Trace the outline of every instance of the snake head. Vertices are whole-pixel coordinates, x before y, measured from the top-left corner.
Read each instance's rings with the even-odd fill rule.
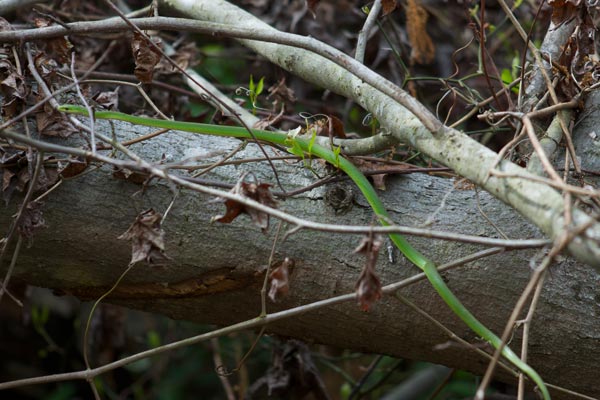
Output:
[[[87,110],[86,110],[82,107],[77,105],[67,104],[62,104],[57,107],[57,111],[61,112],[77,114],[88,115]]]

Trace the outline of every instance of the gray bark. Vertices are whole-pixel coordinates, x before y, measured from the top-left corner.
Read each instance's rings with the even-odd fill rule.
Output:
[[[274,227],[265,236],[244,215],[231,224],[208,224],[212,216],[224,213],[224,205],[197,193],[182,191],[163,226],[167,234],[167,253],[174,260],[162,267],[136,265],[108,302],[166,315],[172,318],[224,325],[255,317],[260,310],[260,287],[273,240]],[[130,244],[116,238],[127,229],[139,211],[151,207],[164,212],[173,194],[163,183],[154,183],[142,193],[140,186],[112,178],[109,168],[103,168],[62,184],[46,201],[44,216],[49,227],[36,235],[32,247],[22,250],[13,278],[85,299],[96,299],[111,286],[130,260]],[[570,258],[563,258],[552,268],[533,322],[529,350],[529,360],[547,382],[593,396],[600,396],[600,386],[597,380],[597,361],[600,357],[600,296],[598,292],[600,273]],[[470,350],[454,345],[435,347],[450,340],[443,332],[394,298],[387,295],[369,312],[360,311],[356,304],[346,304],[323,309],[269,326],[267,332],[346,348],[434,362],[482,373],[488,362]],[[297,263],[291,274],[291,293],[280,302],[268,305],[270,313],[352,291],[365,260],[352,252],[361,239],[355,236],[303,231],[293,235],[277,247],[277,258],[290,257]],[[447,197],[431,228],[485,236],[498,236],[477,210],[473,190],[453,190],[453,180],[422,175],[389,178],[387,191],[380,193],[397,223],[417,227],[433,214]],[[517,251],[500,254],[444,274],[450,287],[479,319],[497,333],[501,332],[515,302],[531,275],[530,261],[537,251]],[[374,216],[356,189],[353,207],[342,216],[323,200],[327,186],[281,203],[279,208],[312,221],[369,225]],[[134,150],[145,159],[159,161],[164,154],[171,160],[179,160],[195,152],[205,154],[232,149],[238,143],[230,140],[173,132],[146,143],[135,145]],[[402,290],[402,293],[471,344],[482,344],[446,306],[425,280]],[[537,228],[484,191],[479,194],[482,209],[511,238],[543,237]],[[413,237],[411,242],[439,264],[471,253],[481,247]],[[420,272],[400,257],[392,264],[383,250],[377,268],[384,284],[395,282]],[[209,178],[234,182],[243,171],[252,171],[263,181],[274,183],[269,166],[260,164],[220,167]],[[288,191],[314,181],[313,175],[300,164],[276,164]],[[152,130],[117,123],[117,135],[123,140]],[[0,210],[0,226],[7,227],[19,201]],[[259,154],[252,145],[240,157],[251,157]],[[499,370],[498,377],[513,383],[517,380]],[[518,351],[520,346],[518,333],[510,345]],[[564,397],[554,391],[554,398]]]

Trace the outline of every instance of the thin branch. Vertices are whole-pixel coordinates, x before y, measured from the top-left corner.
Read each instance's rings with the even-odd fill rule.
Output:
[[[572,232],[565,231],[556,241],[553,247],[548,254],[534,271],[532,276],[516,304],[508,320],[501,338],[501,345],[495,350],[493,360],[489,365],[476,393],[475,400],[483,400],[485,395],[485,390],[491,380],[492,375],[496,365],[501,356],[502,349],[506,344],[512,332],[514,325],[522,311],[526,301],[542,280],[545,272],[554,259],[568,244],[576,235],[578,231],[584,231],[588,224],[584,224]]]
[[[376,22],[382,7],[382,3],[381,0],[375,0],[372,7],[369,11],[366,21],[358,36],[355,55],[355,59],[362,64],[364,64],[364,59],[366,47],[370,34],[371,30]]]
[[[152,17],[148,18],[129,19],[128,21],[139,29],[180,30],[226,37],[255,40],[292,46],[308,50],[328,59],[350,72],[395,100],[413,113],[427,129],[434,133],[443,129],[443,125],[420,103],[406,92],[368,68],[340,51],[313,38],[278,31],[273,29],[251,30],[223,24],[180,18]],[[131,26],[126,22],[113,19],[98,21],[69,23],[65,27],[59,26],[7,32],[0,32],[0,40],[9,42],[62,36],[72,34],[84,34],[128,31]]]

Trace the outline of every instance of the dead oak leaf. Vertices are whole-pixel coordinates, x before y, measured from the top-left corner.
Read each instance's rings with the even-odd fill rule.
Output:
[[[76,176],[84,172],[87,168],[89,164],[88,160],[81,158],[75,158],[71,157],[66,165],[62,166],[58,171],[61,177],[66,178],[71,178]]]
[[[351,160],[360,170],[372,179],[374,187],[379,190],[384,191],[386,190],[385,180],[389,173],[397,173],[401,170],[412,168],[406,164],[396,164],[380,163],[357,158]],[[381,173],[377,172],[381,171]]]
[[[9,119],[16,115],[19,107],[27,95],[27,91],[23,76],[18,74],[17,70],[11,62],[6,59],[0,60],[0,92],[3,98],[3,102],[0,106],[4,119]]]
[[[46,39],[42,42],[44,47],[47,54],[51,55],[51,57],[57,59],[61,63],[67,63],[70,59],[70,53],[73,46],[69,41],[66,36],[59,37],[50,39]],[[54,24],[48,19],[44,18],[34,18],[34,23],[37,28],[42,28],[47,27]]]
[[[156,264],[170,259],[165,253],[165,233],[161,227],[162,215],[151,208],[140,213],[125,233],[124,233],[117,238],[119,239],[132,241],[132,256],[130,264],[134,264],[141,261],[145,261],[150,264]]]
[[[383,0],[382,3],[382,16],[386,16],[392,12],[396,9],[397,4],[396,0]]]
[[[435,46],[426,29],[428,17],[428,13],[419,0],[408,0],[406,14],[406,23],[408,36],[412,49],[410,58],[411,63],[424,64],[428,64],[432,62],[435,56]]]
[[[583,6],[582,1],[580,0],[548,0],[548,5],[552,6],[552,15],[551,20],[557,27],[571,20],[575,17],[579,8]]]
[[[62,138],[66,138],[78,131],[68,122],[68,120],[63,114],[55,111],[48,102],[41,108],[41,110],[35,114],[38,132],[43,135],[48,136],[57,136]],[[43,100],[43,96],[39,96],[39,100]]]
[[[224,215],[213,217],[211,222],[215,221],[223,223],[230,223],[242,213],[248,214],[256,226],[260,227],[265,234],[269,225],[269,216],[267,213],[245,205],[235,200],[225,199],[226,211]],[[230,192],[230,193],[256,201],[263,205],[274,208],[278,205],[272,196],[270,189],[271,185],[266,183],[250,182],[245,182],[245,176],[243,176]]]
[[[355,286],[355,288],[360,308],[364,311],[368,311],[375,302],[381,298],[382,294],[382,285],[375,271],[376,264],[379,250],[384,240],[378,235],[370,235],[362,238],[360,245],[354,251],[354,253],[361,253],[366,255],[367,259],[364,267]]]
[[[0,155],[1,153],[0,162],[1,188],[3,199],[7,205],[15,191],[24,192],[27,188],[31,180],[31,166],[35,164],[35,161],[30,159],[26,152],[8,153],[3,154],[0,148]],[[44,165],[39,172],[37,181],[34,188],[35,191],[45,190],[56,183],[59,177],[58,170],[55,165],[53,156],[44,157]]]
[[[154,45],[153,45],[149,44],[146,38],[138,32],[134,32],[132,43],[132,51],[135,62],[134,75],[143,83],[152,83],[153,77],[154,69],[159,62],[162,56],[155,46],[161,46],[161,42],[160,38],[154,36],[150,38]]]
[[[114,91],[109,91],[101,92],[93,96],[92,99],[100,106],[105,109],[112,110],[118,110],[119,100],[119,87],[116,87]]]

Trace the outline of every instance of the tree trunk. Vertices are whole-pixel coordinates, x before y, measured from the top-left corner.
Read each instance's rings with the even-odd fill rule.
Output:
[[[260,311],[260,290],[277,226],[274,220],[266,236],[243,215],[230,224],[209,223],[211,217],[224,213],[224,205],[198,193],[182,190],[163,224],[167,240],[167,254],[173,259],[165,266],[136,265],[107,302],[166,315],[173,318],[225,325],[256,317]],[[146,188],[112,177],[110,168],[104,167],[64,183],[49,196],[43,210],[48,227],[35,236],[32,247],[22,250],[12,278],[89,300],[96,299],[111,287],[130,261],[130,243],[116,238],[127,230],[139,211],[151,207],[163,213],[174,195],[166,184],[153,182]],[[529,360],[547,382],[593,396],[600,396],[596,368],[600,357],[599,274],[592,268],[565,257],[552,267],[533,321],[529,346]],[[268,326],[267,332],[347,348],[433,362],[482,373],[488,362],[473,351],[449,343],[450,339],[444,332],[392,296],[386,296],[368,312],[362,312],[354,302],[321,309]],[[499,236],[477,209],[477,195],[483,212],[510,238],[541,238],[540,231],[487,193],[454,188],[453,179],[416,174],[387,178],[387,190],[380,193],[397,224],[418,227],[434,215],[430,228],[493,237]],[[268,303],[269,313],[352,292],[365,260],[353,252],[361,237],[302,230],[277,245],[276,259],[291,258],[295,263],[290,279],[290,293],[278,303]],[[449,286],[480,320],[499,335],[507,319],[531,273],[530,260],[540,254],[530,250],[504,252],[443,274]],[[279,203],[279,208],[308,220],[338,224],[371,225],[375,220],[366,202],[350,183],[340,183],[316,189]],[[225,153],[237,146],[237,141],[184,133],[172,132],[146,143],[135,145],[131,148],[146,160],[177,160],[195,154]],[[425,280],[401,290],[404,295],[456,333],[473,344],[481,344],[471,331],[450,311]],[[409,238],[415,246],[439,264],[470,254],[482,247],[422,238]],[[399,281],[420,272],[400,256],[392,263],[386,249],[382,249],[376,271],[384,284]],[[271,169],[263,163],[218,167],[209,178],[233,183],[244,171],[250,171],[263,182],[274,183]],[[277,168],[287,191],[315,181],[315,176],[300,163],[278,163]],[[353,194],[352,209],[334,209],[325,192],[342,189]],[[123,140],[146,133],[153,129],[117,123],[116,133]],[[0,226],[8,227],[19,202],[14,199],[11,206],[1,209]],[[260,156],[252,144],[236,158]],[[516,379],[500,369],[499,378],[514,383]],[[519,333],[511,342],[512,349],[519,351]],[[316,171],[325,172],[321,163],[312,161]],[[111,129],[103,122],[100,129]],[[6,273],[6,261],[1,272]]]

